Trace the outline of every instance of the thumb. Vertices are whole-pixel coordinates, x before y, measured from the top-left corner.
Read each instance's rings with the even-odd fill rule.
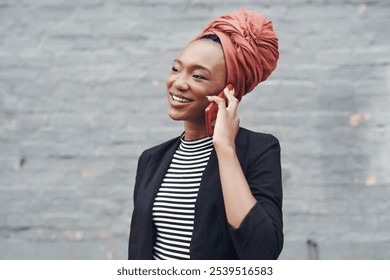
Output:
[[[206,96],[207,98],[210,102],[214,102],[218,105],[218,109],[226,109],[226,102],[223,98],[216,96]]]

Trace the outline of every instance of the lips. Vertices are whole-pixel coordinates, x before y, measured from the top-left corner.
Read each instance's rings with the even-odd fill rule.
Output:
[[[175,95],[171,93],[170,93],[172,97],[173,100],[180,103],[188,103],[192,102],[192,100],[185,98],[181,96]]]

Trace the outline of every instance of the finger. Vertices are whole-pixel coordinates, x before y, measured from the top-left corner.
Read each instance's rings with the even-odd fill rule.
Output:
[[[239,101],[234,95],[234,87],[230,92],[228,88],[225,88],[224,91],[224,93],[228,100],[228,108],[232,110],[233,110],[234,113],[237,109],[239,102]]]
[[[218,106],[219,109],[226,109],[226,104],[224,99],[220,97],[216,96],[206,96],[209,101],[211,102],[215,102]]]

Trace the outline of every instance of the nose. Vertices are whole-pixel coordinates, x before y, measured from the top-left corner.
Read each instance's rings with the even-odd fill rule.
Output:
[[[174,86],[176,90],[181,91],[185,91],[189,89],[188,78],[183,72],[181,75],[177,75],[174,80],[173,82],[173,86]]]

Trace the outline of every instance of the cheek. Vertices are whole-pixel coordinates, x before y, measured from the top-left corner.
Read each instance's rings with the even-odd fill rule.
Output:
[[[203,113],[204,111],[210,103],[207,99],[208,98],[203,97],[199,100],[198,101],[198,106],[197,106],[199,110]]]
[[[169,74],[166,81],[166,85],[168,88],[172,86],[174,80],[172,76],[172,74]]]

